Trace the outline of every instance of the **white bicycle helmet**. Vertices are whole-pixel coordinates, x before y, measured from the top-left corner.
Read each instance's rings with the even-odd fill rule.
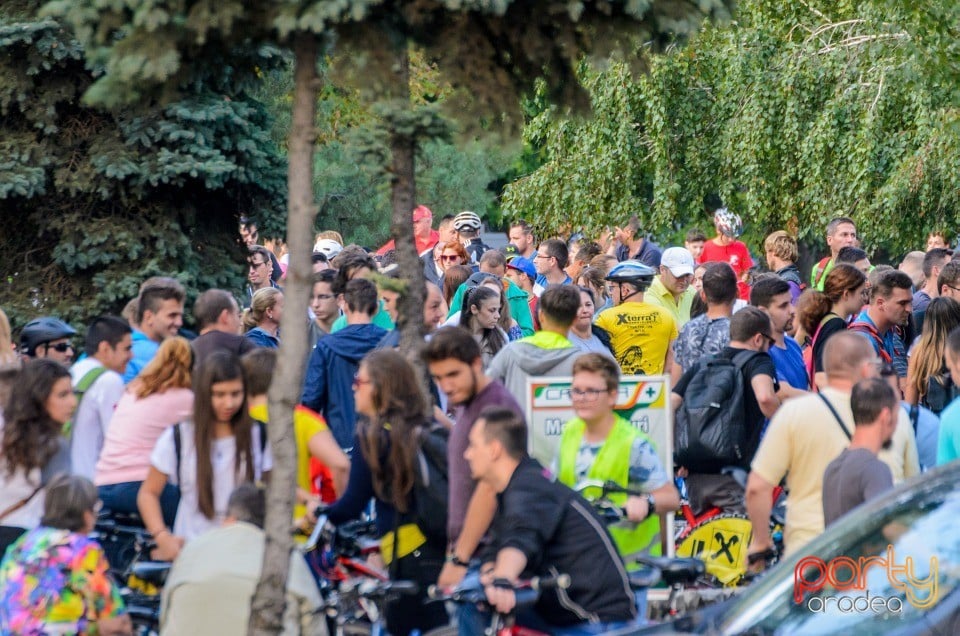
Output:
[[[315,244],[313,250],[315,252],[323,253],[329,260],[332,259],[342,251],[343,247],[336,241],[332,239],[320,239]]]
[[[742,234],[743,226],[741,218],[737,215],[731,212],[726,208],[719,208],[715,213],[714,218],[715,224],[720,232],[726,236],[733,238],[737,238]]]
[[[456,231],[471,231],[476,232],[480,230],[481,226],[481,219],[475,212],[469,211],[463,211],[454,218],[453,226]]]
[[[605,280],[617,283],[630,283],[636,285],[640,291],[645,291],[653,281],[656,271],[652,268],[638,261],[632,260],[625,260],[612,267]]]

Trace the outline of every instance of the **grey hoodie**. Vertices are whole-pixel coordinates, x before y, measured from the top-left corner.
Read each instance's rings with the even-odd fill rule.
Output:
[[[516,399],[524,413],[528,413],[527,379],[532,376],[545,376],[556,377],[571,376],[574,360],[584,352],[564,337],[544,332],[539,332],[533,336],[509,343],[495,355],[486,371],[486,375],[501,382]],[[541,462],[548,466],[552,458],[547,458]],[[560,348],[555,345],[566,344]]]

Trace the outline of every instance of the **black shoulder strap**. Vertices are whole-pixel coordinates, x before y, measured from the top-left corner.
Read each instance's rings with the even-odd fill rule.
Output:
[[[743,350],[735,354],[732,360],[733,364],[741,371],[754,357],[759,356],[762,352],[750,350]]]
[[[180,424],[178,423],[173,426],[173,434],[176,458],[176,469],[177,485],[181,486],[181,457],[182,445]]]
[[[821,393],[817,393],[818,396],[828,408],[834,417],[839,426],[849,441],[853,438],[844,424],[842,419],[834,407],[826,397]]]
[[[261,462],[263,461],[262,458],[266,448],[267,440],[266,426],[264,421],[257,419],[253,419],[254,422],[258,429],[259,437],[259,443],[261,454]]]

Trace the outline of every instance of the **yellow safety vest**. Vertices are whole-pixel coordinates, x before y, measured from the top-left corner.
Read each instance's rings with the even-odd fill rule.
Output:
[[[629,485],[630,452],[634,440],[639,436],[652,445],[648,436],[636,429],[622,417],[616,416],[615,424],[596,457],[587,474],[588,479],[611,480],[622,486]],[[622,557],[644,551],[656,556],[661,555],[659,515],[652,513],[640,524],[628,523],[611,526],[609,530]],[[558,480],[571,487],[576,483],[575,465],[586,425],[582,419],[575,418],[564,425],[558,461]],[[623,506],[627,498],[626,494],[610,494],[606,497],[616,505]]]

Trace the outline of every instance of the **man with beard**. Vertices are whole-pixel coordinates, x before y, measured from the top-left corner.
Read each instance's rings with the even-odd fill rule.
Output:
[[[849,446],[827,466],[823,478],[823,491],[822,495],[825,527],[829,527],[834,521],[861,504],[874,498],[893,487],[892,474],[889,467],[878,458],[879,450],[890,448],[897,421],[899,406],[894,390],[885,380],[873,378],[860,381],[853,387],[850,402],[855,428]]]
[[[870,304],[861,311],[849,328],[862,334],[870,340],[874,350],[883,361],[891,364],[900,380],[901,392],[905,380],[907,369],[907,350],[903,338],[904,328],[908,325],[912,310],[912,282],[907,274],[893,270],[882,273],[870,290]]]
[[[454,410],[454,424],[448,443],[448,476],[449,498],[447,528],[449,545],[447,561],[439,579],[440,585],[453,585],[461,580],[493,518],[497,505],[495,491],[488,486],[477,482],[471,477],[469,466],[462,458],[467,448],[471,429],[486,406],[498,406],[510,409],[523,419],[524,414],[516,399],[501,383],[484,374],[479,345],[469,332],[459,327],[446,327],[437,331],[426,345],[422,354],[434,383],[447,397],[450,408]]]
[[[776,275],[765,274],[763,278],[756,281],[751,290],[751,304],[770,316],[771,334],[774,340],[767,352],[773,360],[780,389],[778,396],[783,399],[799,396],[808,390],[808,379],[800,345],[787,333],[793,329],[796,311],[792,301],[791,289],[788,282]]]

